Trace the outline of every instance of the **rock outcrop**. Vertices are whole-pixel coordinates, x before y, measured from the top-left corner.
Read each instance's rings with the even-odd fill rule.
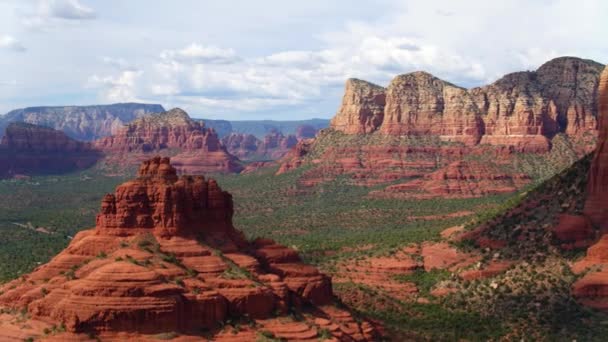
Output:
[[[384,109],[386,102],[386,89],[380,86],[364,81],[357,79],[349,79],[346,83],[344,96],[339,111],[330,123],[330,127],[336,130],[344,132],[348,134],[361,134],[374,132],[379,127],[383,120],[384,116]]]
[[[115,193],[104,196],[95,228],[78,233],[67,248],[48,263],[37,268],[31,273],[0,287],[0,308],[28,311],[28,337],[41,337],[54,326],[66,331],[53,332],[56,339],[81,339],[94,336],[104,339],[124,338],[147,340],[160,333],[178,332],[186,336],[200,337],[200,330],[207,330],[214,340],[254,340],[257,332],[268,331],[278,338],[296,338],[315,341],[330,324],[329,334],[340,340],[366,341],[376,338],[374,328],[368,323],[357,323],[347,311],[332,306],[332,291],[330,279],[311,266],[303,264],[295,251],[269,240],[259,239],[250,244],[232,225],[233,205],[231,195],[221,190],[215,181],[199,176],[180,176],[167,158],[157,157],[143,163],[135,180],[120,185]],[[0,339],[11,337],[17,329],[11,314],[1,316]],[[304,311],[304,330],[289,325],[289,321],[281,318],[290,311]],[[230,322],[243,322],[242,329],[226,335],[220,328],[230,317]]]
[[[174,163],[179,172],[193,173],[221,172],[225,173],[241,171],[242,167],[237,158],[227,152],[221,143],[213,129],[206,128],[204,123],[190,119],[187,113],[177,108],[166,112],[142,117],[134,121],[123,128],[117,134],[95,141],[94,146],[100,150],[105,152],[110,162],[124,164],[124,160],[138,162],[149,157],[149,153],[169,155],[173,157]],[[130,155],[139,155],[139,158],[130,157]]]
[[[86,106],[42,107],[32,107],[14,110],[0,118],[0,135],[4,132],[4,128],[11,122],[22,122],[49,127],[62,131],[72,138],[79,140],[90,141],[114,134],[124,125],[144,115],[163,112],[164,108],[160,105],[154,104],[122,103],[117,104]]]
[[[349,134],[363,134],[378,131],[388,135],[437,136],[446,141],[462,142],[469,145],[482,144],[513,146],[523,152],[546,152],[551,148],[550,139],[560,132],[579,139],[594,134],[596,129],[596,100],[594,95],[602,65],[592,61],[569,57],[563,57],[549,61],[533,72],[518,72],[507,75],[490,85],[469,90],[452,85],[425,72],[416,72],[398,76],[392,80],[387,89],[361,80],[351,79],[347,81],[343,102],[331,124],[332,129]]]
[[[321,130],[312,141],[306,142],[306,148],[283,157],[278,173],[283,173],[303,165],[311,166],[299,178],[300,188],[310,188],[320,183],[330,181],[341,175],[348,175],[354,184],[371,185],[400,181],[389,188],[372,194],[383,197],[403,197],[424,198],[445,196],[454,197],[475,197],[516,191],[535,179],[548,177],[566,167],[593,150],[597,134],[595,105],[597,101],[595,90],[598,84],[601,63],[570,57],[563,57],[547,62],[536,71],[509,74],[490,85],[467,90],[451,84],[425,72],[415,72],[395,77],[386,89],[360,80],[347,80],[343,101],[328,130]]]
[[[20,174],[30,175],[37,174],[48,174],[61,173],[83,169],[93,166],[103,155],[91,147],[89,143],[77,141],[70,138],[64,133],[51,128],[22,123],[10,123],[7,128],[5,133],[0,142],[0,177],[14,176]]]
[[[458,141],[476,145],[482,134],[483,124],[480,118],[480,113],[471,96],[466,89],[458,87],[437,78],[425,72],[415,72],[410,74],[401,75],[392,80],[387,90],[386,105],[381,130],[384,134],[421,136],[432,135],[439,136],[449,141]]]

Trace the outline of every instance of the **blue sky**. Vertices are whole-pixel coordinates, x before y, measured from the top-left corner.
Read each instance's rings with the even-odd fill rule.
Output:
[[[297,1],[251,0],[196,1],[192,0],[155,1],[147,0],[0,0],[0,113],[24,106],[111,103],[129,101],[159,103],[168,108],[180,106],[196,117],[237,119],[292,119],[333,116],[340,101],[345,79],[355,77],[386,85],[396,75],[423,69],[457,85],[472,87],[491,82],[507,72],[534,69],[555,56],[572,55],[608,63],[608,24],[608,0],[419,1],[387,0],[362,1],[322,0]]]

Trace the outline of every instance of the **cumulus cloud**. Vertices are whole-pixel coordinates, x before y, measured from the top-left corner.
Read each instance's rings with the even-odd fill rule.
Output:
[[[10,50],[13,51],[18,52],[22,52],[26,51],[26,48],[15,38],[9,35],[0,35],[0,49]]]
[[[102,76],[94,75],[89,78],[87,82],[87,87],[100,89],[102,99],[109,102],[121,102],[136,101],[138,100],[136,88],[137,86],[136,80],[143,74],[143,71],[127,70],[115,76]]]
[[[381,36],[371,32],[363,31],[359,29],[350,31],[351,37],[344,39],[348,32],[342,34],[340,39],[327,39],[325,49],[313,50],[290,50],[273,53],[266,56],[247,58],[241,57],[232,49],[193,43],[181,49],[163,50],[154,64],[144,66],[145,77],[139,78],[140,74],[128,74],[124,71],[116,75],[103,77],[95,76],[88,81],[106,85],[102,89],[105,97],[121,97],[160,98],[168,102],[177,102],[213,111],[237,110],[246,112],[272,110],[279,106],[295,106],[323,101],[323,98],[340,92],[346,79],[350,77],[362,78],[381,84],[387,84],[395,75],[420,70],[426,70],[451,81],[455,79],[481,80],[487,77],[484,67],[478,62],[414,38],[399,36]],[[129,64],[125,60],[105,58],[104,62],[124,68]],[[141,82],[142,86],[136,87],[136,82]]]

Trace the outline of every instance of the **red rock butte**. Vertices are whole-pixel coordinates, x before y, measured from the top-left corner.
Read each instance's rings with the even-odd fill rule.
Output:
[[[214,180],[183,175],[178,177],[168,158],[155,157],[141,165],[136,179],[118,186],[114,195],[104,196],[95,228],[78,233],[67,248],[46,264],[40,266],[30,273],[0,287],[0,340],[38,338],[58,341],[87,339],[91,336],[112,339],[154,340],[155,334],[173,332],[199,339],[203,329],[212,340],[245,341],[255,340],[262,331],[279,339],[313,341],[329,332],[337,340],[368,341],[377,339],[376,329],[368,322],[358,323],[348,311],[334,306],[331,279],[313,267],[302,263],[296,251],[263,238],[250,242],[232,226],[233,205],[231,194],[221,190]],[[238,331],[223,329],[224,322],[242,322]],[[297,321],[288,318],[288,312],[299,312],[303,320]],[[24,319],[18,319],[18,312],[28,312]]]

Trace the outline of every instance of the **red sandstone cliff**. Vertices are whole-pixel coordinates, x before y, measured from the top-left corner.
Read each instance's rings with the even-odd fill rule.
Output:
[[[143,163],[135,180],[122,184],[115,193],[104,196],[95,229],[79,232],[67,248],[48,263],[37,268],[31,273],[0,287],[0,308],[26,310],[29,315],[23,323],[13,318],[8,310],[0,316],[0,339],[41,337],[54,326],[63,326],[67,332],[54,333],[56,340],[79,339],[94,336],[104,339],[152,339],[155,333],[178,332],[187,336],[199,336],[201,329],[208,330],[214,340],[255,340],[259,331],[269,331],[279,338],[294,340],[317,340],[323,328],[338,340],[359,341],[374,340],[375,330],[368,322],[357,323],[349,313],[332,305],[331,280],[313,267],[303,264],[295,251],[269,240],[259,239],[250,244],[232,225],[232,198],[213,181],[200,176],[179,176],[167,158],[157,157]],[[239,331],[225,331],[219,328],[229,317],[232,322],[244,321]],[[306,311],[303,322],[282,319],[291,310]]]
[[[391,135],[436,136],[448,141],[457,141],[472,145],[480,142],[484,144],[514,146],[520,150],[528,152],[544,152],[550,149],[550,139],[558,133],[579,137],[589,134],[594,135],[596,128],[596,101],[594,95],[602,65],[593,61],[564,56],[547,62],[534,72],[520,72],[507,75],[490,85],[469,90],[455,86],[424,72],[418,72],[397,76],[386,89],[364,81],[352,79],[347,81],[343,101],[331,124],[332,129],[349,134],[363,134],[377,131]]]
[[[93,149],[89,143],[77,141],[67,137],[65,133],[50,128],[23,123],[10,123],[0,143],[0,177],[4,177],[19,174],[43,174],[67,172],[90,167],[96,163],[101,157],[100,153]]]
[[[226,172],[239,172],[242,168],[238,159],[226,151],[214,130],[206,128],[204,124],[190,119],[187,113],[177,108],[164,113],[142,117],[127,125],[115,135],[95,141],[94,146],[104,152],[109,158],[110,162],[123,164],[126,159],[138,162],[146,158],[149,153],[171,155],[179,172],[190,173]],[[138,159],[125,155],[139,155]]]
[[[460,88],[439,79],[425,72],[417,72],[399,76],[392,80],[387,90],[386,105],[384,113],[384,118],[380,131],[387,134],[420,136],[435,135],[450,141],[459,141],[471,144],[477,144],[482,133],[482,124],[479,111],[466,89]]]
[[[333,129],[342,131],[348,134],[361,134],[374,132],[379,127],[383,120],[386,101],[386,89],[377,85],[364,81],[356,79],[349,79],[346,83],[344,96],[340,108],[330,124]]]

